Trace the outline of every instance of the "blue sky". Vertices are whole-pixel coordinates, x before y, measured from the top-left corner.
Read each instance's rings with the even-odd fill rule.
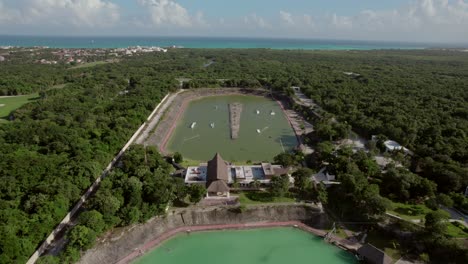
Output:
[[[468,0],[287,0],[238,0],[234,1],[214,0],[0,0],[0,34],[47,35],[98,35],[181,36],[279,37],[292,38],[328,38],[337,39],[454,42],[468,43]]]

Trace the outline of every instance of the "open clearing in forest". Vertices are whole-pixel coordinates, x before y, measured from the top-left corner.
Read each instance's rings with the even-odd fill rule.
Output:
[[[95,61],[97,62],[92,62],[80,64],[72,67],[68,69],[71,69],[69,70],[74,69],[84,68],[93,67],[99,65],[110,63],[112,62],[104,61]]]
[[[13,111],[28,103],[35,101],[40,96],[36,93],[34,94],[18,96],[8,96],[0,97],[0,123],[5,122],[12,111]]]

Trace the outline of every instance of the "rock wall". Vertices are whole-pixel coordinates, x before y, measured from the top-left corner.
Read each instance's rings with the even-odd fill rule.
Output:
[[[242,213],[234,208],[226,207],[181,209],[169,211],[167,215],[163,217],[157,217],[152,219],[146,223],[133,226],[128,228],[117,230],[107,235],[93,248],[84,253],[79,263],[114,263],[126,256],[136,249],[139,248],[170,230],[177,228],[186,226],[209,225],[232,224],[242,224],[266,222],[299,221],[306,223],[311,227],[322,228],[327,224],[327,216],[316,207],[307,205],[271,205],[267,206],[257,206],[247,207]]]

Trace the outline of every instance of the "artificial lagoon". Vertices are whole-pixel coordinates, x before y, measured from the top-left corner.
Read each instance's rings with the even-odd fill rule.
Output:
[[[333,264],[358,263],[355,257],[349,253],[325,242],[321,238],[296,228],[289,227],[285,228],[272,228],[245,230],[210,231],[186,234],[181,234],[167,241],[149,253],[136,260],[135,263],[140,264],[160,263],[169,264],[175,263],[236,264],[242,263],[251,264],[261,263],[266,264],[324,263]]]
[[[216,151],[220,153],[226,161],[272,161],[273,157],[279,153],[292,150],[298,143],[294,132],[281,108],[277,102],[261,96],[230,95],[228,96],[209,96],[189,102],[183,114],[178,121],[176,128],[167,145],[167,149],[171,152],[181,152],[184,157],[192,160],[203,161],[211,159]],[[240,120],[236,138],[232,140],[229,106],[236,103],[241,103]]]

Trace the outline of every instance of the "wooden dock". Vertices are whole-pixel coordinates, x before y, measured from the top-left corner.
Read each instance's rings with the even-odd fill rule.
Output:
[[[242,109],[242,104],[240,103],[232,103],[230,104],[229,105],[230,125],[231,135],[231,139],[237,139],[238,137],[239,132],[240,128],[240,120]]]

